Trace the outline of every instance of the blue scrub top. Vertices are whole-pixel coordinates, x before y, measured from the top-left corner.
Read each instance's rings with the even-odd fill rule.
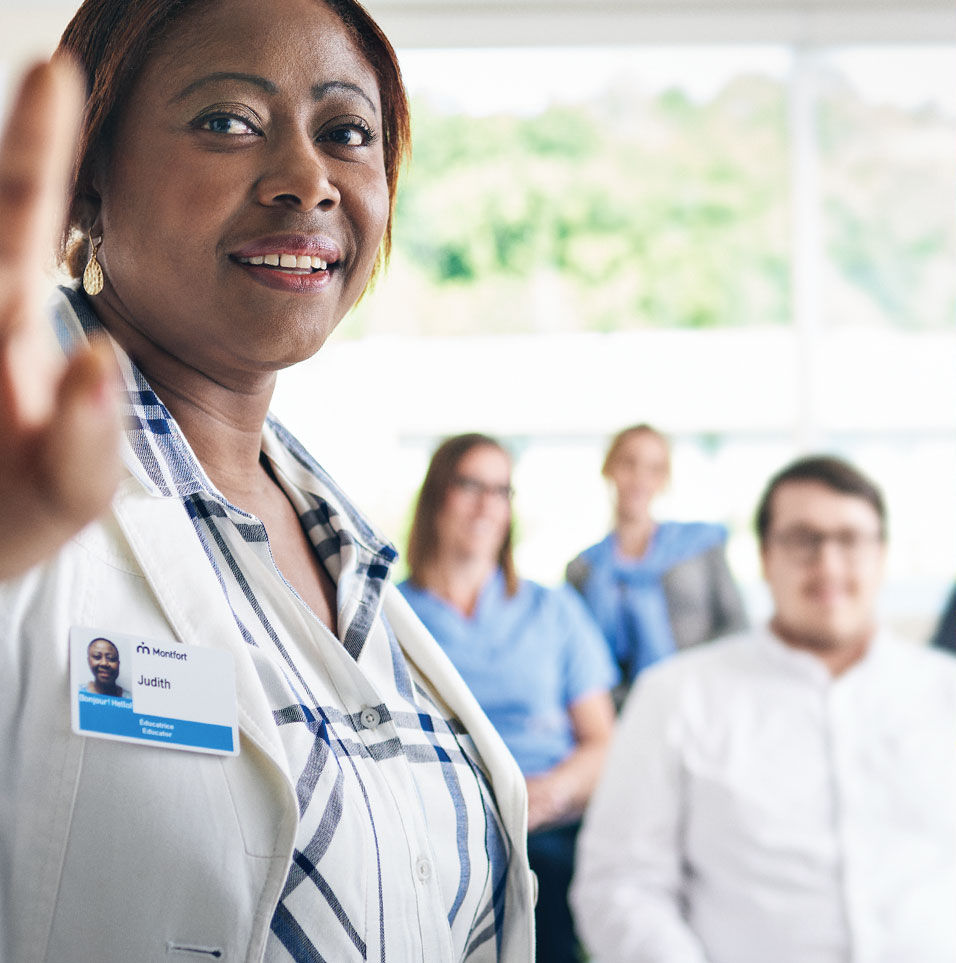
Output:
[[[579,596],[570,588],[550,589],[523,579],[515,596],[508,597],[502,572],[496,571],[481,591],[473,616],[466,617],[446,601],[406,580],[398,586],[414,610],[450,658],[527,776],[545,772],[563,760],[575,747],[575,739],[567,709],[584,696],[613,688],[620,676],[604,640]]]

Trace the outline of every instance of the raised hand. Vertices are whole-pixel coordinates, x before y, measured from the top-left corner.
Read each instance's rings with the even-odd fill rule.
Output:
[[[82,350],[67,362],[60,356],[42,307],[51,290],[47,271],[63,220],[64,202],[83,102],[81,83],[74,66],[61,61],[34,67],[25,78],[13,105],[0,146],[0,579],[18,575],[56,551],[81,528],[106,509],[119,478],[119,421],[112,390],[111,360],[104,350]]]

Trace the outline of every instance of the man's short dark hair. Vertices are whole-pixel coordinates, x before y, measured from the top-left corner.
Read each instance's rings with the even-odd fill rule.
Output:
[[[759,502],[755,518],[756,529],[761,546],[765,544],[772,521],[772,503],[775,492],[782,485],[789,482],[814,482],[825,486],[839,493],[861,498],[873,507],[879,519],[881,540],[886,538],[886,511],[883,496],[878,486],[850,463],[836,456],[818,455],[798,459],[779,471],[769,482]]]

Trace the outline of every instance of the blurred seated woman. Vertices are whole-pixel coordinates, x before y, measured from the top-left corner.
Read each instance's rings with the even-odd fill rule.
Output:
[[[363,7],[347,0],[86,0],[63,35],[59,63],[35,67],[16,96],[0,153],[0,676],[17,688],[0,709],[0,960],[147,963],[214,959],[247,963],[409,963],[526,963],[532,954],[531,877],[524,852],[526,792],[521,772],[464,685],[389,579],[396,552],[287,430],[268,413],[278,371],[313,355],[360,296],[387,252],[397,180],[408,138],[408,106],[394,50]],[[196,720],[215,704],[238,719],[238,753],[225,755],[78,735],[70,729],[68,638],[80,626],[95,636],[129,635],[163,649],[211,649],[235,671],[200,675],[202,657],[182,665],[192,684],[178,691]],[[53,295],[52,324],[63,351],[56,360],[38,293],[73,158],[64,263],[76,281]],[[347,419],[349,404],[316,387],[312,417]],[[384,390],[355,372],[355,391]]]
[[[501,445],[492,438],[474,432],[446,440],[433,454],[416,506],[408,547],[409,579],[398,587],[446,652],[515,757],[528,782],[529,863],[538,875],[539,893],[536,910],[537,958],[545,963],[576,961],[576,944],[567,899],[579,821],[599,775],[615,717],[609,691],[618,678],[599,633],[579,599],[567,589],[551,590],[517,576],[512,555],[511,460]]]
[[[605,456],[601,474],[612,484],[614,495],[614,530],[601,541],[582,552],[567,566],[566,579],[579,591],[594,616],[623,674],[622,687],[614,693],[619,704],[639,671],[679,649],[710,640],[746,625],[744,607],[725,558],[726,529],[722,525],[700,522],[655,521],[651,511],[652,501],[670,482],[670,446],[665,436],[649,425],[641,424],[621,430],[613,439]]]

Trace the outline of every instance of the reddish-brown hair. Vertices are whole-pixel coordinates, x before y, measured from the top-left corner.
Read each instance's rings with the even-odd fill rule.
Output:
[[[461,460],[475,448],[490,447],[502,452],[510,459],[509,453],[495,438],[479,433],[466,433],[445,440],[433,454],[416,502],[407,551],[407,559],[411,581],[425,588],[424,580],[426,567],[436,555],[438,546],[437,517],[456,478]],[[519,584],[513,556],[513,526],[509,525],[507,533],[498,555],[498,563],[505,579],[507,595],[512,596],[516,594]]]
[[[199,0],[85,0],[64,32],[57,52],[66,52],[77,61],[87,81],[88,99],[79,137],[77,155],[68,205],[68,218],[61,245],[61,261],[73,277],[79,277],[89,256],[89,242],[84,235],[89,228],[88,203],[93,194],[92,179],[96,160],[109,156],[112,138],[127,97],[152,52],[174,24],[178,22]],[[395,50],[373,19],[357,0],[319,0],[336,13],[377,77],[382,107],[383,149],[390,204],[386,230],[372,276],[382,267],[389,257],[397,184],[401,166],[410,149],[410,116],[407,98]]]

